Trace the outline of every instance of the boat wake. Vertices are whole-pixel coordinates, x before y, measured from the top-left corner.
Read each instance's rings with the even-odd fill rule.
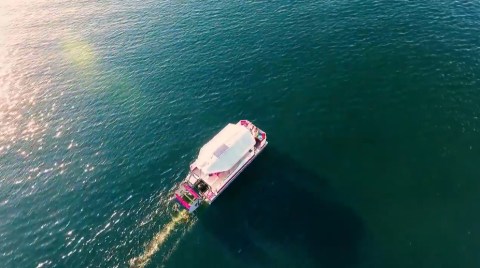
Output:
[[[148,264],[152,257],[161,247],[166,241],[180,223],[185,222],[189,219],[189,215],[187,211],[183,210],[173,217],[170,222],[163,226],[163,228],[157,233],[155,235],[151,241],[147,244],[142,254],[129,260],[129,268],[143,268]]]

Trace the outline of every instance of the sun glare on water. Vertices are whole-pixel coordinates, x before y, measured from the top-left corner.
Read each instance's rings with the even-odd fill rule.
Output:
[[[56,96],[66,93],[52,82],[62,79],[60,75],[50,70],[65,63],[70,65],[78,72],[86,72],[92,69],[95,62],[95,56],[94,49],[81,35],[70,29],[66,29],[63,22],[68,14],[55,12],[55,8],[49,7],[55,5],[54,1],[39,0],[33,1],[19,0],[2,0],[0,4],[0,156],[4,154],[11,148],[20,141],[41,140],[48,129],[56,125],[48,119],[54,114],[61,103],[56,103]],[[63,122],[56,122],[57,126]]]
[[[13,145],[17,141],[21,139],[27,140],[33,138],[33,134],[40,132],[44,129],[41,124],[40,116],[29,116],[31,108],[36,105],[38,96],[42,89],[42,81],[33,81],[26,78],[34,76],[34,67],[32,67],[36,62],[30,59],[32,43],[30,38],[40,34],[24,29],[30,27],[34,16],[31,12],[31,8],[28,4],[41,3],[42,1],[33,2],[27,1],[4,0],[0,2],[0,155],[2,154],[2,150]]]
[[[58,156],[56,146],[65,146],[60,152],[71,151],[78,145],[73,139],[62,138],[75,123],[70,100],[80,97],[96,97],[95,87],[82,86],[81,81],[89,82],[102,74],[99,43],[88,42],[90,30],[78,29],[70,25],[66,28],[67,22],[74,21],[69,16],[94,16],[102,11],[103,6],[83,10],[83,6],[74,4],[70,10],[64,9],[60,13],[55,6],[63,6],[59,0],[0,0],[0,170],[10,168],[16,171],[0,177],[0,183],[5,184],[16,185],[48,173],[44,176],[45,182],[52,177],[52,170],[60,176],[70,163],[63,158],[50,166],[39,162],[52,155]],[[130,110],[132,114],[138,111],[143,112],[137,106],[143,96],[123,74],[109,72],[109,76],[103,76],[105,88],[111,88],[111,102]],[[141,254],[128,262],[133,267],[145,267],[166,242],[185,221],[189,222],[187,213],[183,211],[172,217],[146,245]],[[178,239],[171,248],[165,252],[168,257],[178,243]],[[50,148],[52,154],[44,153],[46,146]],[[87,164],[84,170],[88,171],[92,168]],[[72,88],[80,88],[76,93]],[[72,76],[66,78],[65,72]],[[8,203],[7,199],[0,202]]]

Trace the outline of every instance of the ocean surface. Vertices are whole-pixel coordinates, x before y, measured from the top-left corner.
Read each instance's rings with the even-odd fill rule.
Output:
[[[0,267],[321,267],[332,268],[369,267],[480,267],[480,1],[392,1],[370,0],[336,1],[240,1],[0,0]],[[201,146],[229,122],[250,119],[269,134],[269,146],[214,204],[189,217],[173,211],[172,191],[185,175]]]

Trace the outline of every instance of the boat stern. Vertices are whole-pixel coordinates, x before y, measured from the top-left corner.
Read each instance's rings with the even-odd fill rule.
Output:
[[[189,184],[185,182],[181,184],[175,192],[175,197],[178,203],[183,207],[190,213],[191,213],[197,209],[201,204],[203,200],[201,197]]]

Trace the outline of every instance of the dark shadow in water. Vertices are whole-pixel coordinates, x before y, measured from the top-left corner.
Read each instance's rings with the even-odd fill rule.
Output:
[[[253,163],[215,202],[201,213],[199,223],[228,249],[233,256],[237,256],[248,266],[272,266],[275,262],[264,248],[265,242],[269,245],[279,245],[285,249],[292,249],[305,253],[314,263],[316,267],[327,267],[343,268],[355,266],[359,261],[359,252],[365,233],[364,227],[361,219],[353,210],[337,201],[328,184],[326,179],[306,170],[293,160],[270,147],[265,150]]]

